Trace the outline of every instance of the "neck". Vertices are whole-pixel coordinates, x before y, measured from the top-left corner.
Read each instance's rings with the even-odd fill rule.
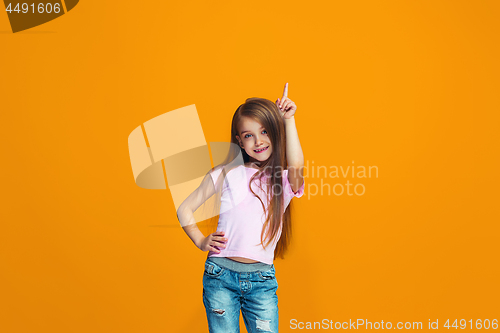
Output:
[[[251,168],[260,169],[260,167],[256,164],[254,162],[250,162],[246,164],[246,166]]]

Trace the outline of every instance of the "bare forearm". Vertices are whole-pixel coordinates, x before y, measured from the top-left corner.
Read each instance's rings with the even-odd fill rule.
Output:
[[[201,247],[202,241],[206,238],[203,234],[199,229],[196,224],[193,224],[182,228],[186,233],[188,236],[199,249],[201,249]]]
[[[199,229],[197,225],[193,214],[190,210],[186,208],[181,205],[177,212],[177,216],[180,223],[183,229],[196,246],[201,249],[201,243],[205,237]]]
[[[296,128],[294,115],[288,119],[284,119],[285,123],[286,137],[286,149],[287,163],[289,168],[294,168],[299,169],[304,166],[304,158],[303,153],[298,136],[298,133]]]

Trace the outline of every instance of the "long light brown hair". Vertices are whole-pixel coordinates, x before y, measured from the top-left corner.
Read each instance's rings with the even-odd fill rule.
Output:
[[[281,235],[274,252],[274,258],[283,258],[291,239],[292,225],[290,210],[291,204],[284,211],[284,191],[282,179],[283,171],[287,169],[285,124],[280,111],[273,101],[261,98],[249,98],[238,107],[233,116],[231,127],[231,147],[239,147],[238,134],[238,127],[243,117],[253,119],[266,129],[272,146],[271,156],[265,161],[260,162],[259,169],[250,180],[249,189],[260,201],[265,211],[265,206],[260,197],[254,193],[251,187],[252,182],[256,179],[260,179],[260,184],[266,184],[268,196],[268,208],[266,218],[261,234],[261,243],[265,249],[276,237],[283,221]],[[238,154],[242,154],[244,163],[250,163],[250,158],[243,149],[239,151],[233,148],[229,150],[223,165],[230,164]],[[217,194],[220,204],[220,185],[230,168],[226,168],[222,171],[223,176],[218,179],[216,188],[218,188]],[[281,189],[276,192],[276,188]]]

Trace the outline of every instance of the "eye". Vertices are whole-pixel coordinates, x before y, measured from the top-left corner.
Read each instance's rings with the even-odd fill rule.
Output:
[[[245,138],[248,138],[251,134],[247,134],[243,137]]]
[[[265,130],[261,133],[266,134],[267,134],[267,131]]]

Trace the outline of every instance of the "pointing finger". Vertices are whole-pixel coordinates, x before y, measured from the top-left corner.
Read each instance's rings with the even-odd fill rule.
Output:
[[[283,95],[283,99],[286,99],[284,98],[288,97],[288,83],[286,83],[284,89]]]

